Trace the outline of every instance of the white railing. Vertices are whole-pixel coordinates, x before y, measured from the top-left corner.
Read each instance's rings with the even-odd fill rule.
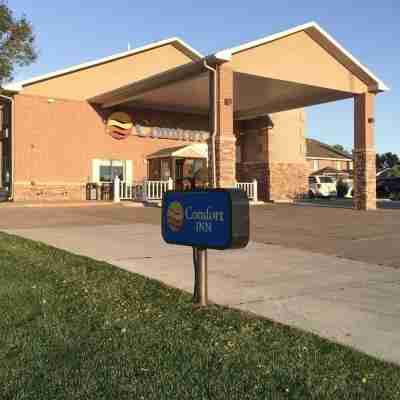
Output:
[[[173,188],[173,181],[170,177],[167,181],[159,181],[149,180],[145,181],[145,186],[146,200],[149,201],[155,201],[160,200],[163,198],[163,194],[168,190],[172,190]]]
[[[250,200],[256,202],[258,201],[258,195],[257,180],[255,179],[251,182],[236,182],[236,188],[243,190],[247,195],[249,199]]]
[[[118,202],[121,200],[154,201],[161,201],[164,193],[168,190],[173,190],[173,180],[170,178],[166,181],[147,180],[142,183],[131,183],[120,181],[117,176],[114,181],[114,202]],[[255,179],[251,182],[236,182],[236,188],[243,190],[251,201],[256,202],[258,201],[257,179]]]
[[[120,200],[137,200],[144,201],[145,197],[144,184],[142,183],[132,183],[121,181],[120,180],[119,187],[119,196]],[[114,199],[115,197],[115,184],[114,186]]]
[[[147,180],[142,183],[131,183],[120,181],[117,176],[114,181],[114,202],[118,202],[121,200],[153,201],[158,201],[162,200],[164,193],[168,190],[173,190],[173,180],[170,178],[166,181]]]

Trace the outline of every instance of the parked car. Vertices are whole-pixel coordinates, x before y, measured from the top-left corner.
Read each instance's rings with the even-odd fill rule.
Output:
[[[391,197],[398,198],[400,195],[400,177],[386,176],[378,176],[376,182],[376,186],[377,196],[380,197]]]
[[[336,184],[335,180],[331,177],[327,176],[315,176],[309,176],[309,198],[320,197],[336,197],[337,193],[336,188]]]

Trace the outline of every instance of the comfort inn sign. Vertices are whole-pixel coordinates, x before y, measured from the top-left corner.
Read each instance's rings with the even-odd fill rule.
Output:
[[[188,192],[172,191],[165,193],[163,201],[162,224],[162,236],[167,243],[189,246],[206,249],[220,249],[241,248],[247,245],[249,238],[249,203],[246,195],[243,191],[234,189],[210,189],[205,191],[192,191]]]
[[[114,112],[109,117],[106,124],[106,131],[114,138],[118,140],[124,139],[131,135],[135,135],[141,137],[147,137],[159,139],[167,139],[189,141],[204,142],[208,140],[209,136],[209,132],[198,130],[190,130],[178,128],[171,128],[152,126],[145,126],[133,121],[130,115],[124,112]]]

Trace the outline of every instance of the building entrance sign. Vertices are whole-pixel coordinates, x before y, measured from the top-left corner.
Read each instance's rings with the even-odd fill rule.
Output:
[[[166,192],[163,199],[162,212],[162,236],[165,241],[170,244],[189,246],[193,247],[193,259],[195,274],[194,294],[193,299],[196,304],[203,306],[207,305],[207,249],[215,249],[219,250],[244,248],[249,242],[249,201],[245,192],[235,189],[212,189],[203,191],[189,191],[185,192],[173,191]]]
[[[131,135],[148,138],[164,139],[199,142],[205,142],[209,139],[210,135],[208,131],[165,127],[151,126],[143,125],[138,122],[135,122],[129,114],[125,112],[113,112],[106,121],[106,132],[114,138],[118,140],[124,139]]]
[[[249,239],[249,200],[243,191],[235,189],[211,189],[203,191],[189,191],[185,192],[175,191],[167,192],[164,196],[162,218],[162,236],[167,243],[207,249],[228,249],[245,247]]]

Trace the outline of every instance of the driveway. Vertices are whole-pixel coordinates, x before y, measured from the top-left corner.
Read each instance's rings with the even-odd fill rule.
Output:
[[[252,208],[252,241],[246,249],[233,251],[209,252],[209,293],[211,301],[259,314],[279,322],[292,325],[351,346],[370,354],[400,364],[400,302],[400,269],[336,256],[333,249],[351,236],[376,246],[376,235],[381,234],[388,238],[399,234],[399,225],[387,212],[359,213],[348,210],[328,210],[339,212],[329,217],[330,224],[313,232],[324,214],[322,209],[314,209],[291,206],[265,206]],[[80,254],[107,261],[119,267],[154,278],[191,293],[193,284],[191,249],[163,244],[160,235],[159,221],[160,213],[158,209],[138,209],[119,206],[71,209],[19,209],[13,216],[0,210],[0,229],[62,248]],[[308,248],[320,249],[312,240],[321,242],[325,254]],[[388,260],[397,263],[398,259],[393,256]],[[350,219],[354,218],[353,223],[342,224]],[[311,216],[315,221],[309,223]]]
[[[400,235],[400,218],[397,210],[381,210],[374,212],[359,212],[354,210],[286,205],[269,205],[251,207],[251,239],[256,242],[304,250],[382,265],[387,265],[400,268],[400,250],[398,246]],[[125,207],[121,205],[74,207],[12,208],[0,205],[0,229],[16,228],[55,227],[81,225],[86,226],[132,224],[140,223],[160,225],[160,208],[145,208]]]

